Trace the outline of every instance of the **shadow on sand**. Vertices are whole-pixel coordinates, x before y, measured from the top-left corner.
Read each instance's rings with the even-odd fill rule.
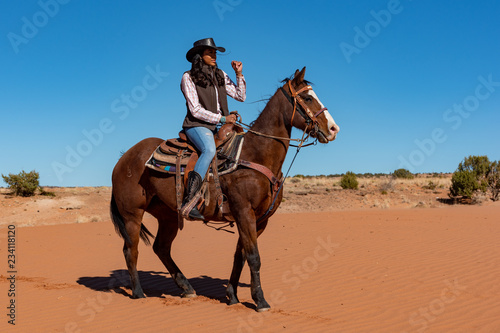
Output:
[[[113,270],[109,276],[105,277],[80,277],[76,282],[92,290],[108,292],[113,291],[127,297],[131,297],[130,280],[129,275],[127,270]],[[173,281],[168,273],[151,271],[139,271],[139,276],[144,293],[148,297],[152,297],[165,298],[165,295],[176,296],[181,297],[181,291]],[[215,278],[203,275],[199,277],[189,279],[189,281],[196,291],[197,295],[206,297],[220,302],[226,304],[227,302],[225,292],[228,280]],[[239,287],[250,287],[250,284],[239,283]],[[247,304],[251,307],[254,305]]]

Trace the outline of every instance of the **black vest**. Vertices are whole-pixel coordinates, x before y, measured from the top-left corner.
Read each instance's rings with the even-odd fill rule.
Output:
[[[215,89],[217,89],[218,95],[219,104],[222,111],[222,115],[226,116],[229,115],[228,105],[227,100],[227,94],[225,84],[219,86],[216,78],[212,75],[212,80],[213,84],[208,84],[205,88],[195,84],[199,100],[202,107],[211,112],[215,113],[219,113],[217,109],[217,105]],[[202,126],[213,130],[216,128],[216,124],[212,124],[201,120],[194,117],[191,113],[188,107],[186,101],[187,114],[184,120],[183,124],[183,128],[186,128]],[[220,69],[216,68],[215,71],[221,71]],[[190,71],[186,72],[190,74]]]

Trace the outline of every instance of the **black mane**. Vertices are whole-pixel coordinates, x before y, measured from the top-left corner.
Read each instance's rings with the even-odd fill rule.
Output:
[[[284,84],[291,80],[293,80],[293,76],[286,78],[280,81]],[[313,83],[309,81],[304,79],[303,82],[307,85],[314,85]]]

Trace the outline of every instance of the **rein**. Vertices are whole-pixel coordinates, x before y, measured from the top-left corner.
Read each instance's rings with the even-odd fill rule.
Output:
[[[306,129],[303,133],[303,134],[302,138],[298,139],[296,139],[284,137],[275,136],[256,131],[252,130],[249,125],[241,122],[242,121],[237,121],[236,123],[238,124],[248,132],[261,136],[265,137],[279,140],[292,141],[299,142],[299,146],[290,144],[290,146],[295,147],[306,147],[311,145],[315,145],[317,141],[317,138],[314,142],[304,145],[303,143],[307,141],[311,134],[307,133],[306,134],[307,127]],[[303,137],[306,136],[305,138]]]

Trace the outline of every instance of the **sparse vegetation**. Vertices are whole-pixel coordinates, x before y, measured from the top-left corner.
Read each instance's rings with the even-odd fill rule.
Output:
[[[396,170],[392,173],[393,177],[403,179],[413,179],[414,177],[414,176],[410,171],[406,169],[401,168]]]
[[[356,174],[355,174],[352,172],[349,171],[341,177],[340,186],[344,189],[358,189],[358,182]]]
[[[435,190],[436,189],[438,185],[431,180],[427,183],[429,184],[422,187],[425,189],[432,190]]]
[[[457,169],[453,174],[449,193],[450,197],[455,198],[460,197],[470,199],[480,194],[480,193],[484,195],[489,189],[491,192],[491,196],[492,200],[498,200],[498,195],[500,191],[500,187],[499,180],[500,176],[499,171],[498,162],[490,162],[487,156],[468,156],[459,165]]]
[[[57,195],[52,191],[47,191],[41,187],[39,188],[40,190],[40,195],[45,196],[51,197],[55,197]]]
[[[486,178],[487,178],[488,187],[491,192],[491,198],[494,202],[499,200],[500,188],[500,161],[496,161],[491,163],[491,166]]]
[[[391,178],[391,179],[383,181],[380,184],[380,189],[382,193],[382,194],[386,194],[389,192],[395,191],[394,190],[395,184],[393,178]],[[384,192],[386,193],[383,193]]]
[[[460,163],[457,169],[453,174],[452,179],[452,184],[450,188],[450,197],[457,197],[472,198],[475,192],[479,190],[485,192],[488,184],[483,179],[487,172],[490,162],[486,156],[469,156]]]
[[[2,174],[2,177],[5,183],[9,184],[9,189],[11,189],[15,195],[24,197],[33,196],[39,187],[39,173],[34,170],[28,173],[23,170],[18,174],[10,174],[6,176]]]

